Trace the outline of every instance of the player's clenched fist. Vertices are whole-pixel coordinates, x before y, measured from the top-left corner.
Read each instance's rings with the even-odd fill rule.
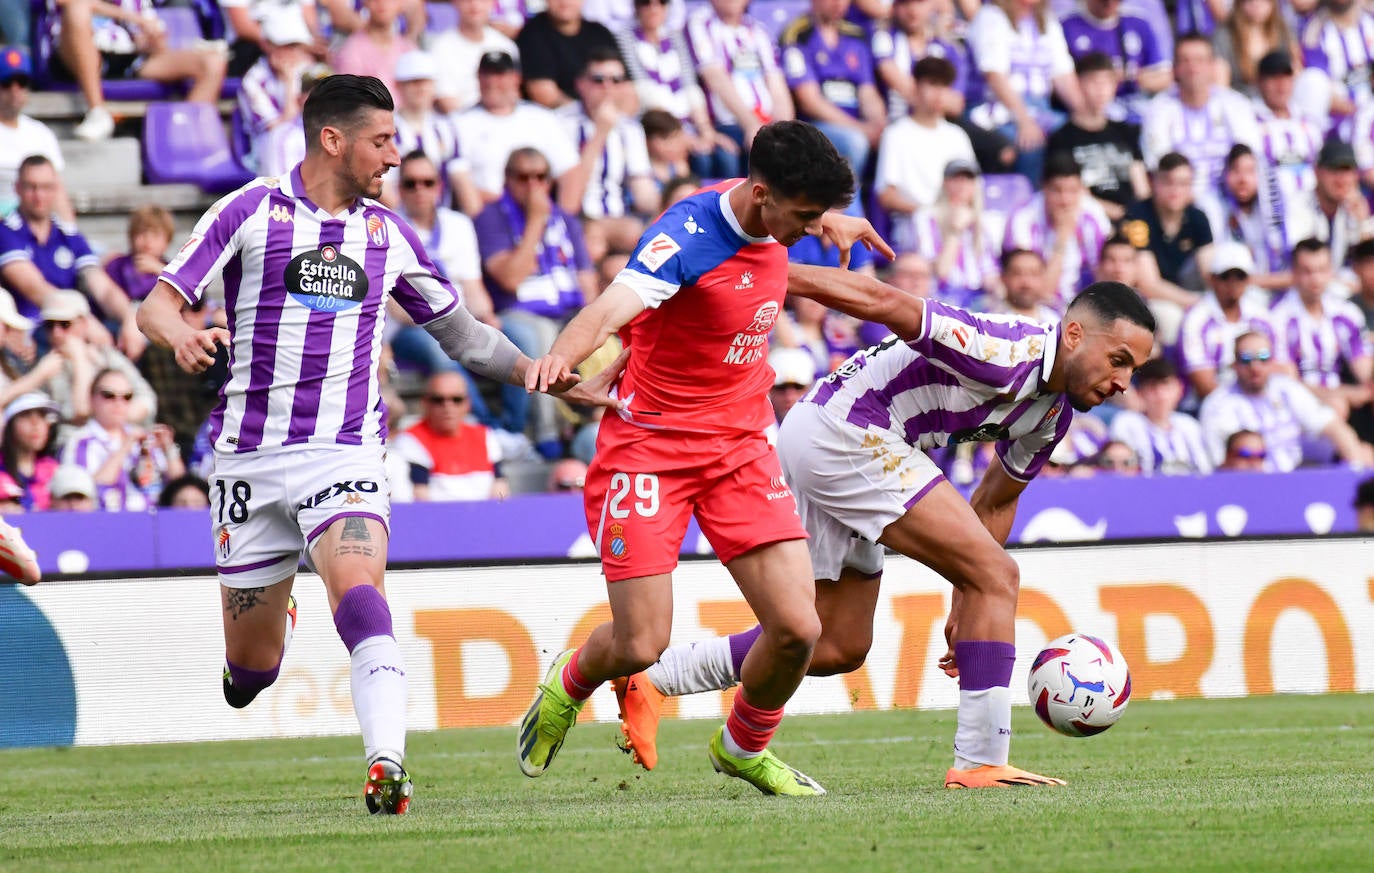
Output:
[[[188,373],[197,374],[204,372],[214,363],[217,347],[221,345],[228,347],[230,340],[229,332],[223,328],[215,327],[188,333],[174,344],[173,349],[177,364]]]

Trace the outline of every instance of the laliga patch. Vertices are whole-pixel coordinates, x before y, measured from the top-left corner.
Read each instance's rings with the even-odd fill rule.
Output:
[[[287,266],[283,275],[284,284],[291,298],[309,308],[323,312],[338,312],[357,307],[367,295],[368,281],[364,270],[357,262],[346,256],[334,245],[326,244],[315,250],[305,252],[295,257]]]
[[[642,248],[636,259],[651,271],[657,271],[668,259],[681,250],[680,245],[665,233],[661,232]]]

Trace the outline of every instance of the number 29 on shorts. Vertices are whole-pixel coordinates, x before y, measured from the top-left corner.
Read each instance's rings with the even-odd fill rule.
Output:
[[[642,473],[630,474],[618,471],[610,478],[608,510],[609,516],[616,519],[628,518],[632,512],[642,517],[652,517],[657,514],[660,505],[659,494],[659,478],[657,474]]]

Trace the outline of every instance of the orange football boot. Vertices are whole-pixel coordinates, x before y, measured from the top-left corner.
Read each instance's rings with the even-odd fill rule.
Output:
[[[948,770],[945,781],[945,787],[949,789],[984,788],[1002,788],[1028,786],[1065,786],[1066,782],[1057,778],[1042,776],[1007,765],[985,765],[966,770],[954,768]]]
[[[612,680],[619,708],[622,733],[625,739],[623,749],[631,754],[633,762],[651,771],[657,764],[656,737],[665,697],[654,685],[643,671],[628,677],[620,677]]]

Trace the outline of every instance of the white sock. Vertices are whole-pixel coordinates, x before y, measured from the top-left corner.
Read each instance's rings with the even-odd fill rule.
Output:
[[[746,750],[739,746],[733,737],[727,724],[722,736],[722,743],[727,753],[738,759],[748,759],[760,756],[764,752]]]
[[[1007,765],[1011,733],[1011,709],[1009,689],[1005,687],[992,687],[984,690],[960,692],[954,748],[954,768],[971,769],[984,765]]]
[[[730,688],[739,683],[734,671],[729,637],[719,637],[707,640],[672,646],[663,652],[658,661],[646,670],[649,680],[666,696],[677,696]]]
[[[362,734],[367,760],[371,762],[382,756],[401,763],[405,754],[407,695],[407,685],[404,664],[399,646],[393,636],[381,635],[367,638],[356,646],[351,655],[351,687],[354,706]]]

